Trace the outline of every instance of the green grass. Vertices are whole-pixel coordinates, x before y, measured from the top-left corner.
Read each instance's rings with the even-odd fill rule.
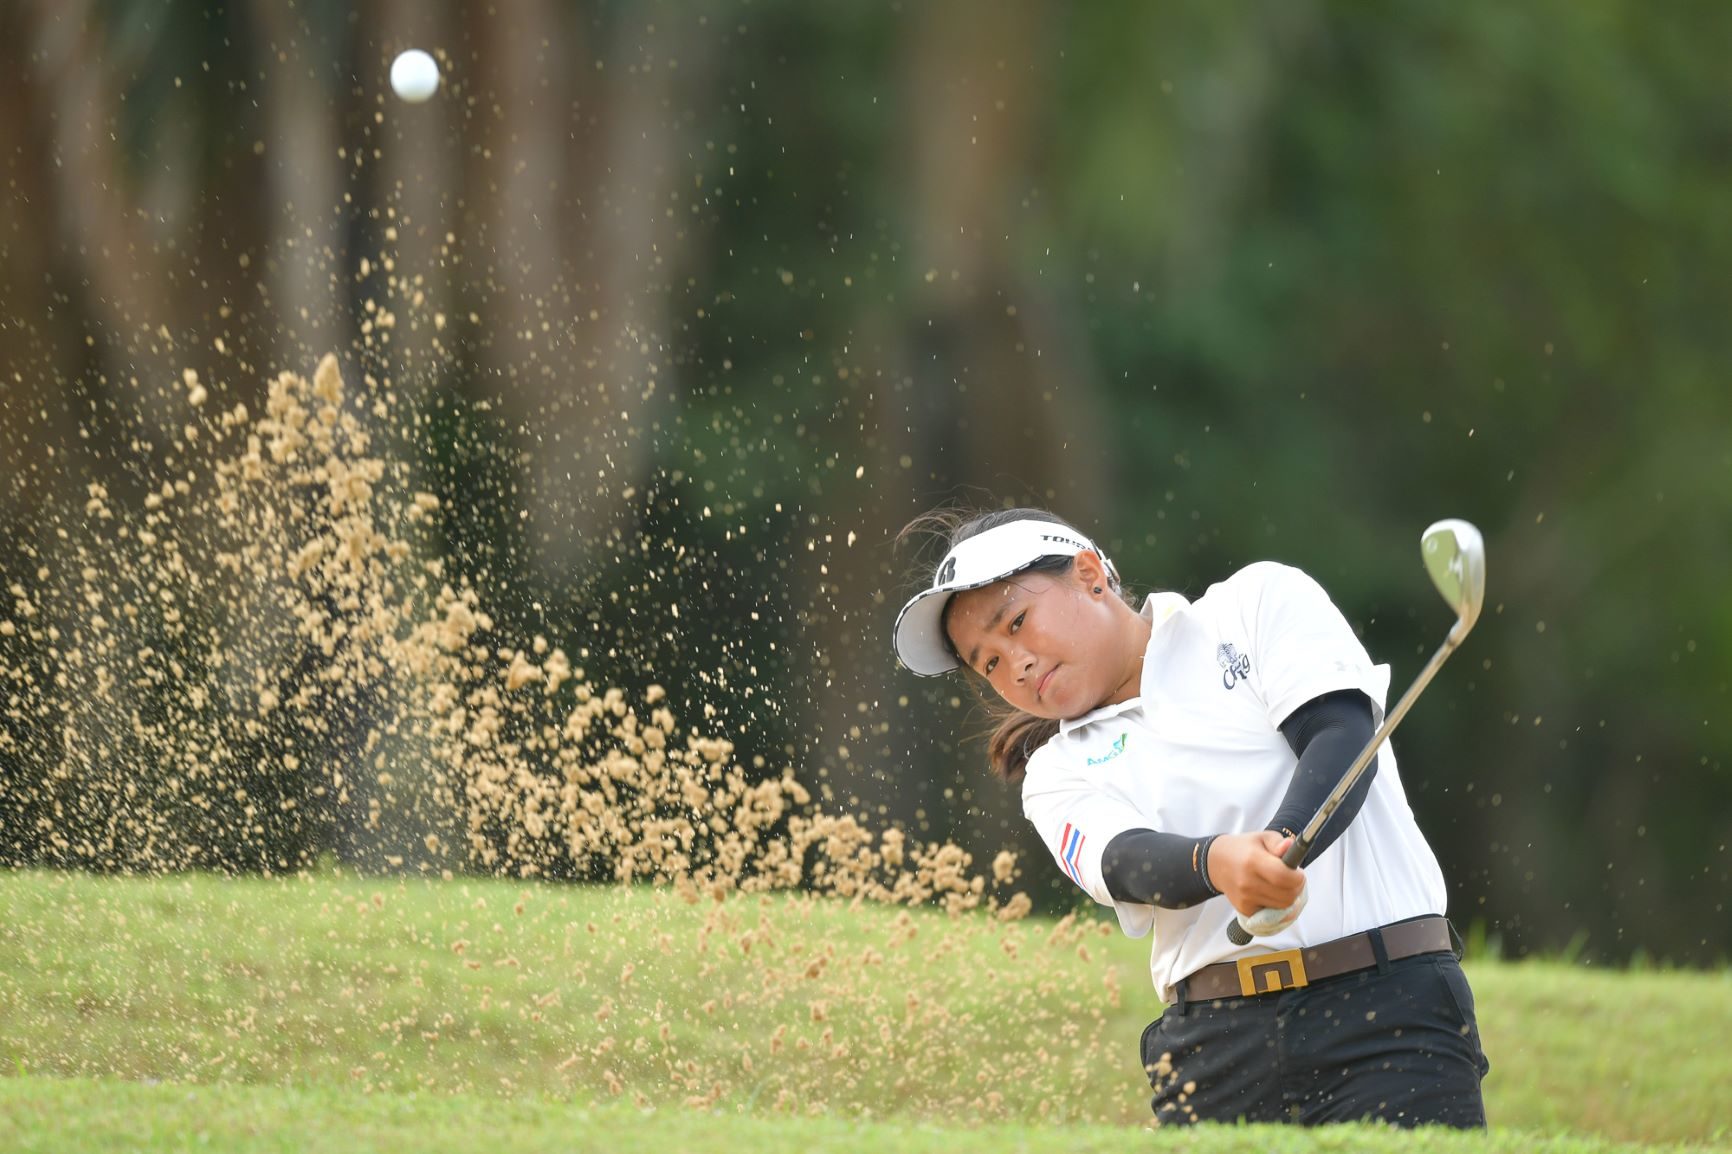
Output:
[[[782,896],[687,904],[665,892],[471,880],[117,878],[11,872],[0,886],[0,1150],[111,1148],[183,1149],[202,1126],[214,1148],[424,1149],[482,1133],[497,1150],[576,1149],[625,1134],[676,1147],[1035,1149],[1119,1146],[1148,1110],[1135,1039],[1158,1008],[1148,987],[1144,948],[1091,921],[1002,923]],[[1261,1149],[1531,1149],[1546,1136],[1568,1151],[1726,1139],[1732,1066],[1721,1041],[1732,1032],[1732,977],[1724,973],[1601,972],[1557,963],[1470,963],[1492,1074],[1486,1086],[1493,1142],[1348,1128],[1321,1136],[1259,1131]],[[1224,1149],[1247,1134],[1226,1128],[1213,1137],[1161,1136],[1185,1148]]]
[[[0,1080],[0,1148],[12,1154],[77,1154],[81,1152],[281,1151],[290,1154],[425,1154],[439,1150],[479,1154],[553,1152],[750,1150],[760,1154],[806,1154],[817,1151],[914,1154],[1090,1154],[1151,1147],[1190,1154],[1357,1152],[1372,1154],[1640,1154],[1687,1150],[1682,1146],[1636,1146],[1594,1137],[1550,1136],[1500,1129],[1485,1135],[1391,1130],[1374,1126],[1332,1127],[1322,1131],[1277,1127],[1201,1127],[1194,1131],[1147,1133],[1096,1124],[1057,1127],[1016,1122],[954,1127],[903,1119],[769,1117],[723,1112],[452,1095],[368,1095],[332,1088],[282,1089],[233,1085],[196,1087],[32,1078]]]

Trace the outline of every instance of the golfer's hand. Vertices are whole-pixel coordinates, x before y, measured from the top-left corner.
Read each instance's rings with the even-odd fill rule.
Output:
[[[1285,909],[1297,901],[1304,884],[1303,871],[1286,866],[1281,859],[1292,839],[1274,831],[1257,831],[1249,833],[1220,835],[1210,844],[1208,855],[1208,878],[1227,898],[1235,910],[1247,917],[1262,909]]]

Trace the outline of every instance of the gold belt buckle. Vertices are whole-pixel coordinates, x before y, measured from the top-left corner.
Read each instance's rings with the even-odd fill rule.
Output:
[[[1241,995],[1247,997],[1303,987],[1308,983],[1300,949],[1291,949],[1236,959]]]

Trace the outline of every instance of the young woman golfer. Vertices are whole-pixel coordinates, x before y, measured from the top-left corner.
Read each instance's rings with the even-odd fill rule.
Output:
[[[933,513],[910,527],[944,531],[949,545],[930,586],[906,603],[894,628],[897,654],[910,671],[931,676],[966,666],[1011,709],[989,741],[989,759],[999,775],[1022,780],[1023,808],[1065,873],[1098,902],[1112,907],[1125,934],[1152,937],[1151,975],[1167,1010],[1143,1034],[1142,1055],[1160,1121],[1337,1121],[1383,1119],[1399,1125],[1484,1126],[1480,1082],[1486,1070],[1470,990],[1457,961],[1440,868],[1415,823],[1387,744],[1323,831],[1300,871],[1279,860],[1289,836],[1304,825],[1375,730],[1384,706],[1390,671],[1374,663],[1317,582],[1274,562],[1250,565],[1193,600],[1158,592],[1133,609],[1108,558],[1086,537],[1049,513],[1018,508],[975,517]],[[1226,935],[1230,920],[1265,908],[1289,910],[1278,930],[1237,948]]]

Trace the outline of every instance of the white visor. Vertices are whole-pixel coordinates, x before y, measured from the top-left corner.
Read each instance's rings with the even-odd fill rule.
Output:
[[[894,629],[894,644],[898,657],[910,671],[923,676],[937,676],[962,666],[944,635],[942,616],[953,593],[983,587],[1021,571],[1047,556],[1073,557],[1084,550],[1097,554],[1115,587],[1119,579],[1115,567],[1092,541],[1063,525],[1049,521],[1028,519],[1005,523],[966,539],[952,548],[938,566],[932,587],[913,596],[900,611]]]

